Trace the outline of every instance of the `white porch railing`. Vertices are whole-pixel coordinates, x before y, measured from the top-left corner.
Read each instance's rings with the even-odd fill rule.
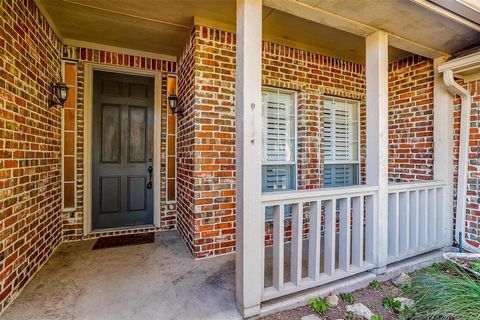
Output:
[[[445,183],[440,181],[429,181],[427,182],[403,183],[389,185],[388,208],[388,262],[391,263],[428,251],[445,246],[452,239],[446,232],[446,227],[447,211],[444,207]]]
[[[368,270],[374,267],[375,260],[376,208],[376,187],[359,186],[355,187],[324,189],[320,190],[267,193],[262,194],[263,213],[269,207],[273,207],[273,237],[271,273],[272,277],[272,285],[264,288],[262,295],[262,302],[271,299],[324,284]],[[291,205],[292,210],[290,257],[285,257],[285,234],[284,227],[285,215],[284,211],[285,205]],[[304,231],[304,209],[308,210],[309,231],[307,235]],[[308,248],[307,258],[303,261],[303,247],[304,241]],[[289,282],[283,279],[290,273]],[[262,245],[265,254],[265,241]],[[262,286],[265,282],[265,271]],[[287,264],[286,259],[291,260]]]
[[[381,266],[377,264],[380,247],[377,242],[379,232],[388,232],[388,264],[448,245],[451,238],[446,227],[448,211],[444,208],[445,183],[436,181],[401,184],[392,184],[388,186],[388,214],[388,225],[381,225],[377,211],[377,187],[362,186],[303,191],[268,193],[262,195],[263,213],[269,207],[273,207],[273,245],[266,248],[264,240],[262,246],[264,255],[268,255],[268,260],[263,257],[262,302],[271,299],[321,285]],[[286,204],[291,212],[291,242],[285,241],[285,208]]]

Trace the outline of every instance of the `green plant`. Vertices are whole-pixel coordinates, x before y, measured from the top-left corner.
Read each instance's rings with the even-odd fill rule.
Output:
[[[374,280],[370,282],[369,285],[372,289],[377,290],[379,290],[381,285],[380,286],[380,282],[376,280]]]
[[[353,295],[349,293],[340,293],[340,297],[341,299],[349,304],[353,304],[355,303],[355,299]]]
[[[311,307],[314,311],[323,315],[324,315],[326,311],[330,308],[330,306],[324,299],[320,298],[309,299],[309,303]]]
[[[450,319],[473,320],[478,320],[480,312],[480,281],[464,270],[451,263],[436,265],[415,273],[412,278],[412,289],[410,297],[415,300],[415,306],[411,309],[404,312],[405,316],[410,319],[432,319],[445,320]]]
[[[374,314],[374,315],[371,316],[370,320],[383,320],[383,317],[379,315]]]
[[[383,307],[387,310],[391,310],[397,314],[401,312],[401,302],[391,297],[385,297],[383,300]]]
[[[404,293],[408,294],[412,292],[412,288],[411,283],[409,283],[401,287],[401,289]]]
[[[472,270],[476,272],[480,272],[480,262],[471,262],[469,263]]]

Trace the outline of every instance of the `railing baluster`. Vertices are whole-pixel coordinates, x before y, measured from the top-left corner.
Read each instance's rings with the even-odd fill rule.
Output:
[[[333,275],[335,271],[335,258],[336,246],[335,242],[336,232],[336,198],[324,201],[325,205],[325,244],[324,249],[325,253],[324,257],[325,261],[325,272],[329,275]]]
[[[447,230],[447,215],[445,211],[445,192],[443,182],[435,181],[390,186],[388,198],[388,230],[378,230],[379,212],[377,212],[378,190],[373,187],[336,189],[330,189],[322,191],[307,192],[303,195],[292,193],[285,193],[285,198],[275,195],[264,195],[262,207],[273,207],[273,267],[267,273],[273,269],[272,285],[262,291],[262,302],[291,293],[323,284],[371,269],[379,265],[377,247],[387,245],[378,241],[379,232],[388,232],[388,264],[399,261],[438,247],[446,242]],[[291,204],[292,209],[290,261],[286,261],[284,255],[285,245],[284,214],[285,206]],[[307,202],[309,210],[308,253],[308,279],[304,279],[303,242],[307,235],[304,229],[304,212]],[[285,284],[285,262],[290,262],[289,283]]]
[[[377,223],[379,218],[379,213],[377,210],[377,204],[376,204],[378,200],[376,195],[373,195],[365,197],[365,254],[365,258],[367,262],[373,264],[376,262],[378,251],[378,247],[377,236],[379,231],[377,227]],[[362,210],[362,218],[363,216],[363,208]]]
[[[280,291],[283,287],[284,281],[284,205],[278,205],[273,207],[273,272],[273,285],[275,289]]]
[[[419,217],[419,247],[425,247],[428,241],[428,194],[427,190],[423,189],[424,190],[419,190],[419,211],[418,209]]]
[[[399,193],[399,206],[398,204],[399,210],[399,252],[402,254],[407,253],[409,249],[409,240],[410,224],[409,220],[410,216],[409,210],[410,212],[409,206],[410,202],[409,197],[409,191]]]
[[[357,267],[361,267],[363,263],[363,231],[364,221],[363,223],[364,204],[363,197],[360,196],[352,198],[352,211],[353,218],[352,225],[352,264]]]
[[[340,224],[339,247],[339,265],[341,269],[348,272],[350,268],[350,258],[351,230],[350,226],[351,220],[351,198],[344,198],[340,200]]]
[[[437,220],[436,211],[436,194],[435,189],[428,189],[428,240],[430,245],[432,245],[436,243]]]
[[[300,285],[302,278],[302,252],[303,230],[303,203],[300,203],[292,205],[292,224],[291,257],[291,282],[298,286]]]
[[[264,205],[262,205],[262,226],[261,230],[262,236],[262,241],[261,245],[263,249],[261,250],[262,254],[261,262],[262,264],[261,268],[262,272],[261,282],[262,294],[263,295],[265,291],[265,282],[266,268],[265,263],[266,255],[265,232],[265,219],[267,207]]]
[[[393,257],[397,257],[399,252],[399,215],[398,192],[394,192],[396,193],[389,194],[389,210],[388,208],[389,214],[389,225],[388,232],[389,246],[388,244],[389,250],[389,255]]]
[[[419,194],[418,190],[410,191],[410,202],[409,206],[410,214],[410,223],[409,227],[410,231],[410,240],[409,238],[410,245],[409,249],[413,252],[417,250],[418,246],[419,232],[419,217],[418,213],[419,207]]]
[[[319,280],[320,270],[320,252],[321,230],[321,217],[319,205],[320,204],[316,201],[310,203],[310,210],[309,219],[310,223],[309,234],[309,243],[308,266],[308,277],[314,280]]]
[[[436,206],[437,228],[437,242],[442,242],[446,241],[445,236],[445,232],[444,228],[445,222],[444,198],[444,197],[444,187],[436,189],[437,194],[436,199]]]

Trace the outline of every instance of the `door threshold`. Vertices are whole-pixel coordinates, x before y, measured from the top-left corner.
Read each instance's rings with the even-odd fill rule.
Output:
[[[114,232],[119,232],[123,231],[128,232],[133,232],[143,230],[146,232],[156,231],[157,227],[153,224],[146,224],[148,225],[143,225],[124,227],[105,228],[101,229],[95,229],[90,232],[90,235],[103,234],[103,233]]]

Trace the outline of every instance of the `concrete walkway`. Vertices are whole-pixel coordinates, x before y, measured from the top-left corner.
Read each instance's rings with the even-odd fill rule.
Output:
[[[156,234],[156,242],[152,244],[97,250],[91,251],[94,240],[62,244],[52,257],[5,312],[1,319],[10,320],[58,319],[104,320],[135,319],[186,320],[196,319],[225,320],[242,319],[235,307],[235,255],[229,255],[196,261],[191,256],[176,231],[167,231]]]

